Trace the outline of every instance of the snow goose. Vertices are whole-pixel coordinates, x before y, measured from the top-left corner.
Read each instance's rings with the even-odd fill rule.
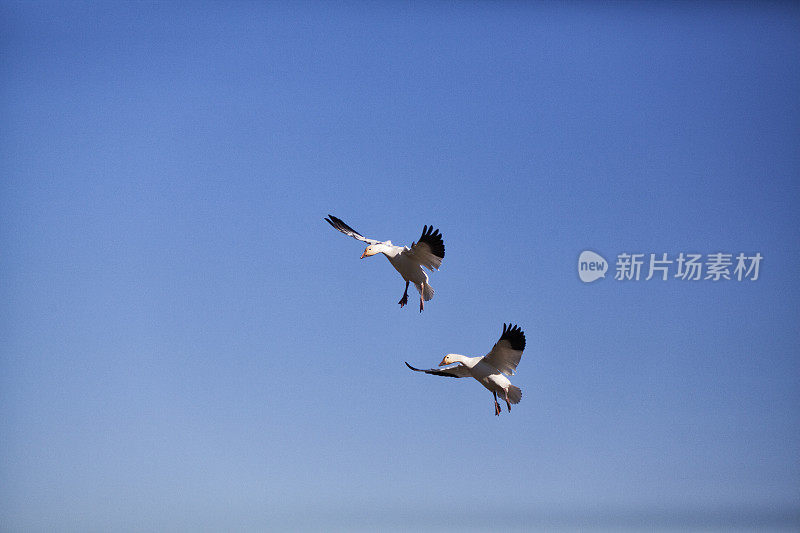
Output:
[[[497,398],[498,392],[505,401],[510,413],[512,403],[516,404],[520,402],[522,395],[521,389],[511,384],[506,376],[513,374],[521,358],[526,342],[524,332],[517,326],[504,324],[502,333],[500,338],[487,355],[480,357],[469,357],[457,354],[447,354],[439,365],[444,368],[422,370],[405,363],[412,370],[440,376],[460,378],[472,376],[494,395],[495,415],[499,415],[501,411]]]
[[[420,313],[424,308],[424,302],[432,299],[435,291],[428,282],[428,277],[422,266],[432,271],[439,268],[445,255],[445,249],[441,234],[431,226],[425,225],[418,242],[413,243],[410,247],[393,245],[391,241],[382,241],[366,238],[336,217],[329,214],[325,220],[337,230],[358,240],[369,243],[360,258],[367,257],[382,253],[400,274],[406,282],[404,294],[399,303],[401,307],[407,305],[409,283],[414,283],[420,294]]]

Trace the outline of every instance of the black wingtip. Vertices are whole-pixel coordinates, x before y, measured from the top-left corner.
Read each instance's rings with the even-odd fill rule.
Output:
[[[363,238],[361,234],[345,223],[339,218],[329,214],[325,220],[333,227],[339,231],[347,234],[348,233],[356,235]]]
[[[446,371],[442,371],[433,369],[425,370],[416,368],[410,365],[409,363],[405,362],[406,366],[411,370],[424,373],[438,376],[455,378],[464,377],[453,373],[450,373]]]
[[[507,325],[504,323],[503,331],[500,340],[506,340],[510,343],[512,350],[524,351],[526,344],[526,339],[524,333],[519,326],[511,323]]]
[[[434,229],[433,225],[424,225],[421,237],[418,241],[427,243],[430,248],[432,253],[442,259],[445,257],[445,248],[442,237],[438,229]]]
[[[342,230],[341,226],[332,220],[327,218],[323,219],[330,224],[334,229],[341,232]]]

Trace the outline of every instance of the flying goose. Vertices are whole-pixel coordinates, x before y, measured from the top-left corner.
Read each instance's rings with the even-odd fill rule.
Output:
[[[507,325],[503,323],[503,331],[500,338],[487,355],[480,357],[469,357],[457,354],[447,354],[439,365],[444,368],[422,370],[405,363],[412,370],[440,376],[460,378],[472,376],[494,395],[495,415],[499,415],[501,411],[497,398],[498,393],[504,399],[510,412],[512,403],[516,404],[520,402],[522,395],[521,389],[511,384],[506,375],[513,375],[522,355],[526,342],[524,333],[517,325]]]
[[[413,243],[410,247],[393,245],[391,241],[382,241],[366,238],[336,217],[329,214],[325,220],[337,230],[358,240],[369,243],[360,258],[367,257],[382,253],[400,274],[406,282],[404,294],[398,303],[402,307],[408,303],[408,285],[413,282],[420,294],[420,313],[424,308],[424,302],[432,299],[435,291],[428,282],[428,276],[422,267],[432,271],[439,268],[445,255],[445,247],[439,230],[425,225],[418,242]]]

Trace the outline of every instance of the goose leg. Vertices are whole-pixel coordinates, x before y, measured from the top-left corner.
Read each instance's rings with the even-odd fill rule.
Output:
[[[499,404],[497,400],[497,396],[496,392],[493,392],[494,397],[495,413],[496,416],[499,416],[501,409]]]
[[[406,281],[406,284],[404,294],[400,301],[398,302],[401,307],[401,308],[407,304],[408,300],[408,293],[409,281]]]

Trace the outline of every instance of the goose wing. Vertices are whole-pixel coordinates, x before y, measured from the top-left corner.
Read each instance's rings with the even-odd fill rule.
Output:
[[[501,372],[508,375],[513,375],[520,360],[526,344],[525,334],[518,326],[509,324],[508,326],[504,323],[501,337],[488,354],[484,357],[483,361],[490,364]]]
[[[407,254],[418,263],[432,271],[440,268],[443,259],[445,255],[445,248],[441,234],[438,229],[434,230],[433,226],[424,225],[420,239],[403,252]]]
[[[414,371],[427,373],[429,374],[448,377],[461,378],[470,376],[469,369],[465,366],[459,363],[457,363],[443,367],[431,369],[418,369],[405,362],[407,367]]]
[[[371,244],[376,244],[383,241],[371,239],[365,237],[342,221],[341,219],[329,214],[325,220],[333,227],[339,231],[358,240]]]

